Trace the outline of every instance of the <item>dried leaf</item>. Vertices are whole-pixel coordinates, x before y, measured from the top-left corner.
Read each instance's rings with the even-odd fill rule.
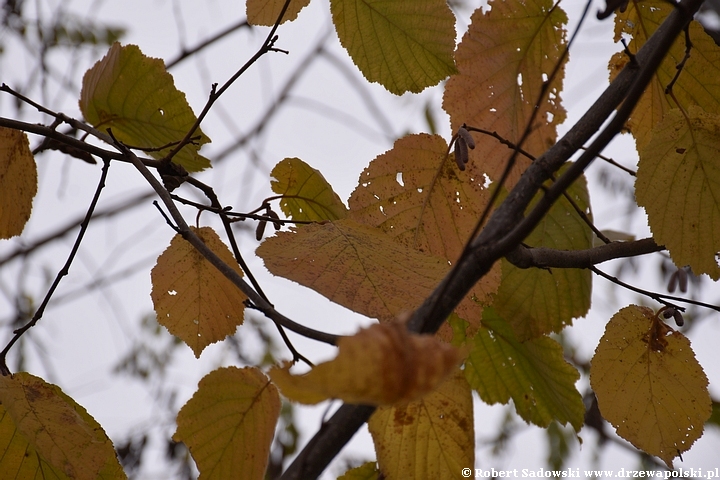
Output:
[[[280,399],[277,389],[261,371],[254,367],[239,368],[229,367],[218,369],[208,374],[200,381],[198,389],[193,396],[182,408],[178,414],[178,428],[172,439],[183,442],[188,446],[200,473],[199,480],[211,478],[262,480],[265,476],[271,446],[280,412]]]
[[[712,403],[708,391],[708,379],[697,361],[687,338],[658,319],[650,308],[630,305],[617,312],[608,323],[591,363],[590,383],[597,396],[599,407],[603,417],[615,426],[619,435],[649,454],[659,456],[671,470],[673,458],[688,450],[697,438],[702,435],[704,423],[711,415]]]
[[[198,358],[205,347],[234,333],[238,325],[243,322],[244,302],[247,297],[229,280],[197,251],[192,245],[177,234],[173,238],[168,248],[161,254],[151,272],[151,277],[153,288],[151,294],[157,316],[158,322],[192,348]],[[243,275],[232,254],[210,227],[202,227],[194,230],[207,246],[240,275]]]
[[[287,0],[248,0],[246,4],[246,13],[249,24],[261,26],[273,26],[276,22],[284,5]],[[280,23],[281,24],[290,21],[294,21],[297,17],[300,11],[310,3],[310,0],[292,0],[289,5]]]
[[[361,314],[384,321],[392,321],[401,313],[412,310],[421,304],[449,270],[447,262],[439,258],[423,254],[399,244],[377,229],[345,219],[330,223],[307,225],[288,232],[280,232],[274,237],[266,239],[256,251],[270,272],[297,282],[318,292],[334,302]]]
[[[330,398],[337,398],[349,403],[388,405],[413,401],[432,391],[439,385],[456,369],[462,359],[461,351],[431,336],[410,334],[401,323],[374,324],[350,337],[341,338],[338,343],[339,352],[334,360],[318,365],[306,374],[296,376],[289,373],[289,364],[283,368],[273,367],[269,374],[285,396],[301,403],[314,404]]]
[[[457,261],[478,219],[487,205],[489,196],[476,179],[458,170],[452,160],[447,158],[447,144],[443,138],[437,135],[418,134],[405,136],[397,141],[392,149],[374,159],[361,175],[359,184],[349,199],[350,217],[359,222],[379,228],[402,244],[453,263]],[[487,303],[496,291],[500,281],[499,263],[470,291],[467,298],[458,308],[458,314],[471,323],[471,334],[479,325],[481,310],[476,302]]]
[[[0,127],[0,239],[5,239],[21,234],[31,214],[33,199],[37,192],[37,169],[26,134],[16,130]]]
[[[489,1],[490,10],[483,13],[480,8],[472,15],[471,24],[455,54],[459,72],[448,80],[444,94],[443,107],[451,117],[452,131],[456,131],[464,124],[496,132],[507,140],[515,143],[519,141],[529,122],[532,114],[536,113],[532,132],[523,144],[523,149],[537,156],[554,144],[556,137],[556,126],[565,120],[565,111],[559,102],[566,58],[560,60],[565,44],[566,13],[552,0],[523,1],[519,0]],[[511,154],[508,148],[490,137],[476,139],[477,147],[469,153],[468,171],[470,176],[480,180],[485,173],[493,180],[499,179]],[[530,162],[520,155],[504,187],[511,188]],[[544,83],[559,62],[561,67],[540,104],[539,109],[534,108]]]

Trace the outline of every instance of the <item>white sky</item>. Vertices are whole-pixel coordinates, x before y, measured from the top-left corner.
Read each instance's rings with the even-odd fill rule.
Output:
[[[151,313],[149,269],[174,234],[148,202],[128,215],[91,226],[75,264],[57,292],[57,299],[108,272],[117,272],[137,261],[144,266],[129,278],[73,301],[52,303],[45,316],[31,332],[27,347],[27,370],[61,386],[99,421],[114,440],[152,424],[169,436],[175,428],[163,405],[153,403],[151,393],[143,384],[111,373],[113,367],[143,333],[138,327],[141,316]],[[332,33],[329,48],[377,103],[393,127],[390,136],[368,110],[347,78],[323,58],[315,60],[292,92],[292,99],[258,137],[198,178],[214,186],[222,201],[243,212],[256,208],[270,193],[268,175],[273,166],[284,157],[298,157],[320,170],[343,199],[347,199],[366,163],[392,146],[392,134],[427,130],[423,109],[428,102],[433,106],[441,134],[449,138],[447,121],[439,107],[443,93],[438,87],[414,96],[395,97],[377,85],[365,83]],[[230,0],[132,0],[120,2],[80,0],[64,3],[77,13],[129,28],[123,43],[137,43],[146,55],[167,59],[177,56],[181,45],[190,46],[244,17],[244,3]],[[277,47],[290,50],[290,55],[270,54],[259,61],[228,91],[202,128],[214,141],[201,152],[212,160],[237,134],[246,132],[272,102],[278,90],[330,26],[327,0],[314,0],[296,22],[280,27]],[[23,241],[30,241],[82,214],[94,191],[100,168],[46,154],[39,157],[40,189],[34,213],[22,239],[0,243],[0,259]],[[291,282],[269,276],[253,253],[257,243],[252,234],[238,236],[242,252],[279,311],[299,322],[334,333],[349,333],[369,321]],[[617,48],[611,41],[612,21],[598,22],[593,15],[603,2],[597,2],[570,56],[563,99],[571,126],[607,84],[606,61]],[[170,71],[196,112],[200,112],[212,82],[223,82],[254,53],[266,36],[267,28],[234,33],[199,56]],[[521,432],[503,455],[494,458],[482,441],[495,435],[506,408],[477,403],[478,468],[544,468],[547,444],[542,430],[518,420]],[[74,238],[72,234],[22,265],[19,261],[0,271],[0,321],[14,312],[3,293],[22,285],[37,303],[44,294],[44,282],[53,277],[65,259]],[[608,290],[606,282],[594,278],[593,309],[586,319],[577,320],[567,333],[578,345],[581,358],[590,357],[609,317],[622,306],[639,300],[629,292]],[[181,346],[163,382],[179,391],[173,405],[179,407],[192,395],[200,378],[215,367],[236,362],[224,344],[214,344],[197,361],[188,347]],[[597,182],[598,164],[590,168],[589,180],[596,224],[602,229],[629,230],[640,238],[649,234],[643,216],[628,218]],[[714,341],[720,337],[720,322],[717,313],[697,327],[690,337],[699,360],[707,372],[714,398],[720,397],[720,370]],[[590,468],[598,462],[605,469],[635,468],[635,457],[612,445],[596,460],[595,435],[583,429],[584,447],[572,446],[571,467]],[[149,189],[130,166],[113,164],[99,210],[122,202],[123,198]],[[21,87],[36,65],[16,44],[6,44],[7,54],[0,61],[0,81]],[[717,430],[708,432],[676,466],[710,469],[719,466],[720,435]],[[51,59],[51,66],[79,87],[83,72],[106,53],[104,47],[69,61],[59,56]],[[33,89],[31,97],[45,105],[80,118],[76,98],[50,82],[45,90]],[[326,478],[334,478],[344,470],[343,458],[372,459],[371,442],[366,432],[360,434],[326,472]],[[295,347],[315,361],[332,356],[334,350],[291,334]],[[632,139],[620,138],[607,154],[630,167],[636,163]],[[655,276],[657,259],[639,276],[622,277],[644,288],[663,290]],[[306,435],[316,429],[327,406],[300,409]],[[152,456],[141,478],[164,478],[166,474]],[[571,32],[583,2],[564,2],[571,19]],[[0,114],[15,116],[12,99],[1,95]],[[720,294],[717,285],[708,285],[704,299],[717,304]],[[61,2],[39,1],[45,18]],[[258,355],[252,339],[241,342],[244,349]],[[470,10],[465,10],[457,28],[465,30]],[[27,121],[48,121],[25,109]],[[193,223],[195,212],[187,209],[187,220]],[[578,385],[582,393],[587,383],[583,378]],[[604,271],[613,272],[615,267],[603,264]],[[217,225],[208,215],[201,220]],[[248,327],[239,327],[239,338]]]

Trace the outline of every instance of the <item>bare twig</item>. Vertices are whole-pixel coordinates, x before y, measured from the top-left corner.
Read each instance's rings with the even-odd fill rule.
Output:
[[[99,182],[92,200],[86,214],[75,242],[67,259],[45,296],[41,304],[30,321],[22,327],[14,331],[14,335],[0,354],[0,374],[5,376],[10,374],[6,361],[7,354],[12,347],[22,336],[27,331],[31,328],[42,318],[44,311],[63,277],[67,275],[89,225],[93,213],[105,184],[110,164],[110,158],[104,158],[104,162]]]
[[[166,69],[170,69],[179,63],[204,49],[228,35],[242,28],[252,29],[252,26],[248,24],[247,20],[241,20],[203,41],[194,47],[187,49],[183,49],[176,57],[171,60],[166,62]]]
[[[169,163],[176,154],[185,146],[190,142],[190,138],[195,135],[205,117],[208,113],[213,105],[232,84],[260,58],[269,52],[276,51],[287,53],[274,47],[274,45],[277,39],[276,32],[289,5],[290,0],[286,0],[276,22],[271,29],[263,44],[257,52],[234,74],[216,91],[217,84],[213,84],[211,90],[210,94],[205,106],[193,125],[178,145],[173,148],[163,160],[164,162]]]
[[[605,273],[593,266],[594,267],[589,267],[594,273],[618,285],[635,292],[646,296],[664,305],[685,311],[685,308],[677,306],[676,304],[670,302],[670,300],[683,303],[695,305],[714,310],[720,312],[720,306],[697,301],[690,299],[674,296],[656,293],[639,288],[623,282],[615,277]]]

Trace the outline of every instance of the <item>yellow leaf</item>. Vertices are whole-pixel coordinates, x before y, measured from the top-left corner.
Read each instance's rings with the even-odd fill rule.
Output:
[[[553,269],[549,271],[537,268],[519,269],[503,258],[502,263],[502,281],[493,304],[500,316],[508,320],[520,341],[561,330],[572,323],[572,319],[584,316],[589,310],[591,299],[592,273],[585,269]],[[524,241],[528,246],[551,248],[561,250],[577,250],[591,248],[594,234],[565,197],[561,197]],[[584,175],[568,188],[567,193],[583,212],[589,213],[589,197]],[[531,210],[544,193],[540,192],[527,209]]]
[[[657,242],[667,247],[675,264],[682,266],[690,265],[695,274],[707,273],[716,281],[720,278],[717,255],[720,250],[720,155],[720,115],[706,113],[700,107],[689,107],[686,117],[680,110],[671,110],[653,132],[652,140],[641,150],[636,182],[636,200],[646,210],[650,227]]]
[[[470,388],[461,371],[457,370],[455,374],[438,387],[435,391],[420,399],[405,405],[378,408],[367,423],[376,448],[380,469],[387,480],[399,479],[432,480],[459,479],[463,468],[473,467],[475,446],[472,397]]]
[[[581,396],[574,384],[580,377],[578,371],[564,360],[562,347],[553,339],[543,336],[520,343],[509,324],[491,308],[486,308],[483,313],[483,324],[486,328],[480,330],[470,342],[472,349],[465,363],[465,375],[471,387],[477,391],[483,401],[489,404],[506,403],[512,398],[518,414],[527,421],[546,428],[554,419],[563,424],[570,423],[578,432],[582,426],[585,412]]]
[[[122,46],[115,42],[104,58],[96,63],[84,76],[80,102],[80,108],[86,120],[95,127],[103,131],[110,127],[115,137],[133,147],[154,148],[168,147],[160,151],[149,152],[154,158],[162,158],[172,150],[172,143],[181,141],[197,120],[184,95],[175,86],[172,77],[166,70],[162,60],[144,56],[136,45]],[[199,128],[194,134],[199,137],[186,146],[173,157],[173,162],[183,166],[189,172],[199,171],[211,166],[209,160],[197,153],[201,146],[211,141]]]
[[[720,114],[720,84],[716,80],[720,75],[720,48],[696,20],[689,23],[690,37],[693,47],[678,79],[673,88],[673,93],[682,108],[686,109],[693,105],[699,105],[709,113]],[[629,119],[627,126],[636,140],[638,150],[642,150],[650,140],[652,130],[670,110],[679,107],[670,96],[665,94],[665,90],[678,71],[676,67],[685,56],[685,36],[680,34],[673,44]],[[623,13],[617,13],[615,23],[615,41],[618,42],[623,35],[632,35],[632,40],[627,47],[632,53],[636,53],[673,9],[673,6],[662,0],[629,2],[627,10]],[[610,62],[611,79],[615,76],[629,60],[624,52],[617,52]]]
[[[280,206],[286,215],[296,221],[311,221],[334,220],[344,218],[347,214],[347,210],[342,201],[318,170],[314,169],[298,158],[287,158],[276,164],[271,173],[271,188],[275,193],[286,196],[280,202]]]
[[[0,239],[5,239],[21,234],[31,214],[33,199],[37,191],[37,168],[32,154],[29,147],[27,136],[22,132],[16,130],[0,127]]]
[[[447,262],[439,258],[423,254],[399,244],[377,229],[345,219],[330,223],[313,224],[288,232],[280,232],[274,237],[266,239],[255,252],[264,260],[266,266],[271,273],[293,280],[316,291],[329,299],[354,311],[384,321],[394,320],[400,313],[412,310],[421,304],[449,270]]]
[[[459,46],[455,56],[459,73],[448,80],[444,94],[443,107],[450,116],[454,132],[464,123],[497,133],[511,142],[519,141],[535,109],[543,83],[550,75],[559,61],[565,45],[565,31],[562,26],[568,21],[565,12],[555,4],[554,0],[489,1],[490,11],[483,13],[479,8],[472,16],[472,23]],[[566,114],[560,102],[565,60],[536,113],[532,132],[523,145],[523,149],[537,156],[554,144],[556,137],[556,126],[564,121]],[[480,138],[475,134],[477,148],[469,152],[468,171],[473,178],[482,178],[485,172],[492,180],[498,180],[511,154],[508,148],[490,137]],[[530,162],[520,155],[505,186],[511,188]]]
[[[351,469],[347,471],[341,476],[336,480],[378,480],[379,473],[377,469],[376,462],[367,462],[362,465]]]
[[[125,475],[118,461],[112,444],[100,425],[88,414],[86,410],[62,392],[60,388],[22,371],[11,376],[0,376],[0,470],[2,478],[25,479],[46,478],[90,480],[103,479],[126,479]]]
[[[455,19],[445,0],[359,0],[331,0],[330,5],[334,23],[341,43],[365,77],[369,82],[378,82],[391,92],[398,95],[410,91],[416,93],[439,82],[456,71],[453,60],[456,33],[454,25]]]
[[[246,13],[249,24],[261,26],[273,26],[277,20],[284,5],[287,0],[248,0],[246,4]],[[286,22],[295,20],[301,10],[309,4],[311,0],[292,0],[289,5],[280,23],[281,24]]]
[[[178,428],[172,439],[184,442],[190,450],[200,473],[199,480],[210,478],[260,480],[264,478],[276,424],[279,417],[281,403],[277,389],[261,371],[254,367],[239,368],[228,367],[218,369],[208,374],[200,381],[198,389],[193,396],[182,408],[178,414]]]
[[[461,351],[431,336],[410,334],[401,323],[374,324],[350,337],[341,338],[338,343],[338,355],[334,360],[318,365],[306,374],[296,376],[289,373],[289,364],[283,368],[273,367],[269,374],[284,395],[292,400],[303,403],[314,404],[327,399],[336,398],[351,403],[378,405],[391,405],[415,400],[432,391],[456,369],[462,359]]]
[[[247,297],[183,238],[178,233],[173,238],[168,248],[161,254],[151,272],[151,277],[153,288],[151,294],[157,316],[158,322],[192,348],[197,358],[205,347],[234,333],[237,327],[243,322],[244,302]],[[232,254],[210,227],[195,229],[191,227],[210,249],[239,274],[243,275]]]
[[[601,415],[615,426],[619,435],[649,454],[659,456],[671,470],[673,458],[688,450],[697,438],[702,435],[704,423],[710,416],[712,410],[707,377],[695,357],[688,339],[662,322],[650,308],[630,305],[617,312],[609,322],[591,361],[590,378],[591,385],[596,394]]]
[[[447,157],[447,144],[443,138],[437,135],[418,134],[405,136],[397,141],[392,149],[374,159],[361,175],[359,185],[351,195],[349,201],[351,219],[380,229],[404,245],[434,256],[443,258],[453,263],[457,261],[477,222],[488,202],[488,192],[465,172],[460,171],[451,157]],[[474,302],[487,303],[500,284],[500,269],[498,264],[469,292],[468,297],[458,309],[458,313],[472,324],[471,335],[479,325],[481,310]]]

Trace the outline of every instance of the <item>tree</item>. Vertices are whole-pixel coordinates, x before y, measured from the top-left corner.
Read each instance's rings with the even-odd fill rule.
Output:
[[[291,363],[220,367],[207,374],[179,413],[173,439],[188,446],[201,476],[261,478],[265,475],[284,398],[306,404],[335,398],[345,402],[284,471],[281,478],[316,478],[362,424],[369,422],[378,461],[357,468],[345,478],[395,478],[414,471],[416,477],[457,478],[474,465],[473,390],[487,403],[510,402],[523,420],[553,430],[559,422],[578,432],[585,421],[605,438],[603,418],[626,440],[672,469],[674,459],[690,449],[708,421],[717,422],[717,402],[710,397],[707,378],[683,332],[685,304],[720,311],[708,302],[649,291],[624,283],[595,266],[607,260],[667,251],[669,281],[685,292],[689,279],[700,275],[719,280],[717,135],[717,46],[693,18],[703,1],[630,3],[622,8],[610,5],[604,15],[615,13],[616,41],[628,36],[631,42],[609,62],[613,83],[561,139],[556,132],[567,116],[560,98],[571,39],[565,31],[568,16],[552,1],[491,3],[491,9],[478,9],[456,51],[454,14],[442,0],[351,3],[337,0],[329,4],[338,38],[366,79],[395,94],[418,92],[447,78],[442,104],[451,122],[449,141],[434,133],[405,135],[367,165],[346,205],[323,175],[300,158],[286,157],[270,173],[273,194],[248,211],[234,210],[199,174],[219,159],[202,156],[208,112],[221,107],[228,88],[269,53],[288,53],[277,35],[309,2],[248,2],[248,22],[272,27],[258,51],[222,85],[215,84],[197,118],[167,70],[173,64],[146,56],[138,46],[115,44],[111,28],[81,26],[76,32],[101,31],[110,49],[83,76],[79,104],[84,121],[62,114],[4,84],[0,90],[44,114],[44,124],[2,117],[1,232],[5,238],[20,234],[27,222],[39,181],[25,131],[43,139],[33,151],[54,150],[88,163],[103,161],[102,173],[77,238],[39,306],[27,304],[1,357],[4,454],[0,466],[22,477],[40,471],[62,478],[124,477],[108,435],[77,402],[41,378],[9,368],[7,358],[36,325],[75,258],[115,162],[131,164],[159,198],[163,222],[177,233],[152,269],[152,298],[158,322],[199,356],[206,347],[233,334],[248,312],[258,312],[276,325],[292,357]],[[584,171],[623,129],[633,134],[640,156],[634,194],[648,216],[653,237],[615,241],[593,224]],[[311,288],[336,303],[380,322],[351,335],[340,336],[303,325],[275,307],[243,257],[233,225],[252,223],[259,242],[269,225],[280,232],[262,242],[256,252],[270,272]],[[556,334],[589,311],[592,274],[644,295],[660,306],[626,305],[610,318],[590,365],[566,356]],[[285,330],[338,347],[336,359],[316,365],[290,341]],[[280,452],[269,467],[273,472],[293,447],[292,422],[283,421],[290,440],[275,443]],[[589,373],[593,394],[586,407],[575,385],[581,373]],[[290,373],[292,362],[312,366],[308,374]],[[138,354],[128,356],[125,367],[138,372]],[[6,24],[23,17],[8,4]],[[186,220],[194,209],[196,228]]]

